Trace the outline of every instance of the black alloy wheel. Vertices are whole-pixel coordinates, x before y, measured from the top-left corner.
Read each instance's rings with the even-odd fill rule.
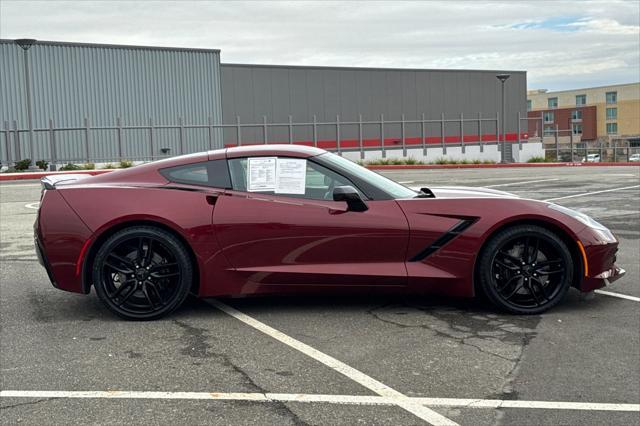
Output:
[[[93,265],[92,278],[98,296],[108,309],[125,319],[134,320],[149,320],[161,317],[175,310],[184,302],[190,290],[193,273],[193,268],[189,255],[184,246],[174,235],[162,229],[146,226],[137,226],[119,231],[106,240],[97,252]]]
[[[571,285],[573,277],[573,260],[565,243],[554,233],[542,227],[531,225],[513,226],[499,232],[487,243],[478,260],[478,277],[480,286],[489,300],[502,309],[515,314],[536,314],[544,312],[561,301]]]

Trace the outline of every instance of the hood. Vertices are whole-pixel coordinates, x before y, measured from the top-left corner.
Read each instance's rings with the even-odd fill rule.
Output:
[[[488,188],[456,186],[454,187],[429,187],[428,190],[437,198],[520,198],[516,195],[511,193]]]

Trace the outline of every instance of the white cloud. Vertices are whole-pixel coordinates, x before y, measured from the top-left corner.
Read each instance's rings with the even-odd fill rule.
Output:
[[[18,2],[2,0],[0,4],[0,36],[4,38],[31,37],[44,40],[221,48],[223,62],[314,65],[408,67],[421,68],[524,69],[528,71],[529,86],[556,89],[640,80],[640,3],[636,1],[571,2],[565,1],[544,2],[542,7],[540,1],[496,2],[465,1],[457,2],[201,2]]]

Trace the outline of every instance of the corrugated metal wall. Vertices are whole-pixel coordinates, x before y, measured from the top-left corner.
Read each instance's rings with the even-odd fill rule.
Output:
[[[423,112],[426,119],[440,119],[442,112],[448,118],[459,118],[461,112],[465,118],[476,118],[479,112],[485,117],[494,117],[501,109],[501,87],[495,75],[502,71],[370,69],[222,64],[223,110],[223,121],[227,124],[235,123],[238,115],[244,123],[262,123],[264,115],[271,122],[287,122],[290,114],[295,122],[310,122],[314,113],[319,121],[334,122],[338,114],[341,121],[358,121],[358,114],[362,114],[363,120],[379,120],[382,113],[386,120],[399,120],[403,113],[408,120],[421,119]],[[517,132],[517,112],[526,118],[526,71],[510,71],[511,76],[506,85],[507,132]],[[262,129],[243,129],[243,143],[262,140]],[[284,127],[269,131],[269,141],[288,141],[288,129]],[[310,140],[312,130],[308,128],[295,128],[294,140]],[[344,126],[340,138],[349,139],[357,138],[357,126]],[[370,125],[363,128],[363,138],[378,138],[379,126]],[[329,127],[319,128],[319,139],[336,139],[335,130]],[[400,124],[390,124],[384,128],[387,136],[400,137]],[[445,131],[447,135],[458,136],[460,126],[456,123],[447,123]],[[408,124],[406,128],[407,135],[419,136],[419,124]],[[225,129],[225,143],[235,143],[234,129]],[[439,135],[439,124],[429,124],[427,128],[427,135]],[[477,124],[465,123],[465,134],[477,134]],[[482,133],[495,134],[495,123],[487,123]]]
[[[88,117],[91,126],[117,126],[117,118],[121,117],[123,126],[146,126],[151,118],[156,125],[176,125],[181,116],[186,124],[207,124],[210,118],[216,125],[222,121],[219,50],[177,49],[39,42],[28,50],[34,128],[49,128],[49,118],[53,119],[56,127],[82,127]],[[28,129],[23,50],[11,40],[0,40],[0,126],[16,121],[18,128]],[[89,150],[92,161],[117,158],[117,130],[93,130],[91,134]],[[57,158],[85,160],[85,131],[63,132],[56,138]],[[124,158],[151,158],[148,130],[125,130],[122,141]],[[20,133],[22,158],[45,159],[50,158],[48,134],[38,132],[35,136],[34,153],[29,153],[28,134]],[[154,156],[160,155],[160,148],[171,148],[171,154],[180,154],[177,129],[157,129],[154,133]],[[185,129],[185,153],[209,149],[208,129]],[[222,146],[221,132],[215,132],[214,147]],[[6,157],[3,140],[2,158]]]

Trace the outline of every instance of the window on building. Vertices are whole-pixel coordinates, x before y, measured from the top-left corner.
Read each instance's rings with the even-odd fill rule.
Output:
[[[573,111],[572,112],[572,117],[571,115],[572,120],[582,120],[582,110],[575,110]]]
[[[612,120],[617,119],[617,108],[613,107],[614,108],[606,108],[606,119],[608,120]]]
[[[606,124],[607,134],[617,134],[618,132],[618,128],[617,123],[608,123]]]
[[[582,124],[573,124],[572,127],[572,133],[575,135],[581,135],[582,133]]]
[[[586,105],[586,95],[582,94],[583,95],[576,95],[576,106],[581,106]]]
[[[543,119],[545,123],[552,123],[556,120],[554,120],[555,117],[554,112],[546,111],[545,111],[543,115]]]
[[[555,132],[555,130],[553,126],[544,126],[544,136],[553,136]]]
[[[558,98],[556,97],[552,98],[548,98],[548,107],[551,108],[557,108],[558,106]]]
[[[527,100],[527,111],[531,111],[532,109],[532,102],[531,100]]]
[[[617,92],[613,91],[614,92],[607,92],[606,95],[606,103],[609,104],[613,104],[617,103]]]

